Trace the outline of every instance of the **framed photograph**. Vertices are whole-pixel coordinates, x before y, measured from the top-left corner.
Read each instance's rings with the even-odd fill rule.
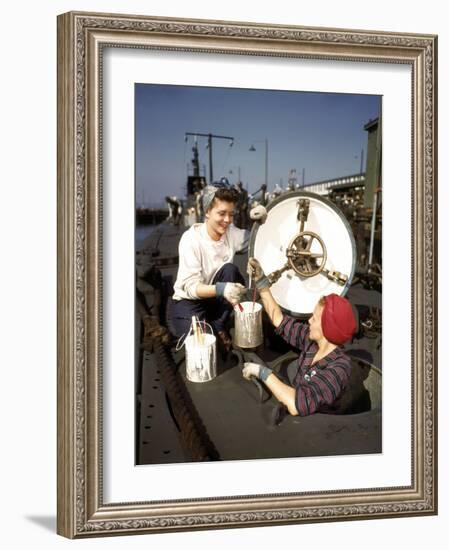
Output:
[[[58,533],[69,538],[437,514],[436,362],[436,267],[437,37],[429,35],[393,33],[71,12],[58,17]],[[327,360],[338,358],[337,374],[326,379]],[[256,257],[263,272],[247,270],[248,257]],[[296,350],[310,340],[309,356]],[[286,398],[273,380],[292,391]],[[265,301],[269,293],[279,315]]]
[[[136,83],[135,87],[136,241],[137,308],[143,330],[135,330],[136,363],[136,461],[138,465],[194,462],[382,453],[382,392],[381,267],[382,263],[381,144],[381,96],[377,95]],[[263,387],[248,383],[241,377],[245,362],[265,362],[282,378],[283,371],[297,369],[296,353],[272,327],[247,273],[248,256],[255,256],[270,277],[288,265],[271,286],[271,293],[286,312],[303,324],[323,294],[344,294],[357,310],[361,328],[344,349],[353,366],[342,402],[324,405],[297,403],[307,418],[283,415],[276,400]],[[215,237],[215,219],[201,208],[211,183],[223,186],[230,198],[236,197],[233,213],[233,228],[226,227],[225,238],[247,239],[252,227],[251,242],[233,256],[219,238],[216,246],[202,233],[205,228]],[[200,300],[189,290],[205,268],[213,279],[225,270],[228,277],[237,277],[248,289],[241,302],[243,312],[213,297]],[[286,264],[286,254],[299,254],[303,242],[315,256],[309,264],[300,257]],[[265,206],[268,213],[264,223],[250,220],[252,213]],[[189,335],[193,313],[199,318],[198,333]],[[297,218],[299,204],[305,207],[300,238]],[[153,348],[156,337],[171,352],[167,355]],[[185,129],[212,128],[214,133],[194,133]],[[222,339],[234,341],[227,353]],[[226,251],[216,261],[217,246]],[[261,140],[253,139],[254,133],[269,136]],[[196,266],[191,256],[199,251]],[[203,332],[208,345],[202,348]]]

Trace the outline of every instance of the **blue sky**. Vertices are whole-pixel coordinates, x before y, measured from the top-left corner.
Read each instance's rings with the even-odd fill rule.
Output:
[[[235,137],[232,148],[226,140],[214,140],[213,147],[214,181],[225,175],[233,184],[237,180],[239,167],[242,181],[250,192],[257,190],[265,179],[265,147],[263,141],[268,139],[268,186],[270,191],[278,183],[287,184],[289,170],[296,169],[299,183],[305,168],[305,184],[360,172],[361,149],[366,160],[367,133],[363,128],[368,121],[379,116],[381,100],[380,96],[280,91],[137,84],[135,88],[136,138],[136,201],[151,206],[163,204],[165,195],[183,196],[191,158],[192,139],[185,143],[185,132],[210,133]],[[205,138],[199,138],[200,165],[208,179],[208,152]],[[248,151],[253,143],[256,151]]]

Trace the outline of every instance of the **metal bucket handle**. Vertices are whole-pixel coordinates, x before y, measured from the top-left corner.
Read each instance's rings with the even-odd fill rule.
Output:
[[[183,347],[188,336],[193,333],[193,328],[191,324],[189,331],[181,336],[178,340],[175,350],[178,351]],[[213,334],[213,330],[210,324],[203,320],[198,320],[198,324],[203,324],[211,330],[210,334],[214,335]]]

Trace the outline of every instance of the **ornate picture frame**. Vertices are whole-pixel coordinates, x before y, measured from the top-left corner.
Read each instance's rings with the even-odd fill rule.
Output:
[[[436,391],[437,345],[437,222],[437,64],[437,36],[428,35],[313,28],[246,23],[71,12],[58,17],[58,534],[72,538],[97,536],[359,519],[429,515],[437,513],[437,414]],[[258,56],[365,63],[400,64],[411,68],[412,125],[411,160],[411,280],[411,412],[410,485],[404,486],[222,496],[200,498],[154,499],[150,489],[146,502],[104,502],[103,397],[103,177],[102,123],[103,55],[106,48],[116,48],[227,55],[236,54],[249,59]]]

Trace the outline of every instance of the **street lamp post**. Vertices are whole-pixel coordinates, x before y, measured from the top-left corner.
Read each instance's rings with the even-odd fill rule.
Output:
[[[267,189],[268,187],[268,140],[266,137],[264,140],[260,140],[254,141],[249,150],[249,151],[253,152],[257,150],[254,146],[254,143],[264,143],[265,145],[265,185]]]

